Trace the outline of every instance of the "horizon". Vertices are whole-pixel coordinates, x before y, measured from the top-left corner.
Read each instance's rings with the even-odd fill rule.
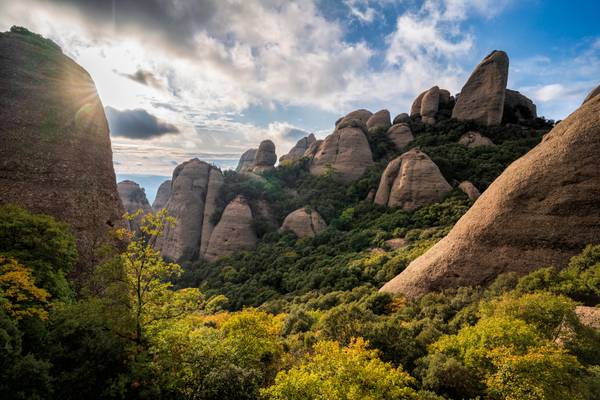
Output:
[[[600,37],[593,21],[600,8],[595,2],[583,2],[575,12],[566,2],[465,0],[413,1],[356,1],[258,2],[246,3],[206,1],[163,2],[130,0],[115,2],[62,0],[52,3],[36,0],[0,1],[0,30],[5,31],[16,24],[54,40],[68,55],[90,72],[104,105],[111,130],[114,168],[118,176],[170,176],[175,165],[195,156],[209,162],[220,159],[233,160],[266,138],[275,141],[278,157],[286,153],[297,140],[313,131],[319,139],[330,133],[337,118],[354,109],[365,108],[374,111],[387,107],[393,116],[408,111],[414,98],[422,91],[436,84],[457,94],[479,61],[493,49],[505,50],[510,58],[509,88],[519,91],[535,101],[540,116],[559,121],[575,110],[600,77]]]

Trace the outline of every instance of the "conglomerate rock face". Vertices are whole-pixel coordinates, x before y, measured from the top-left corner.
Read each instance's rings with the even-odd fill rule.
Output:
[[[129,180],[124,180],[117,184],[118,193],[125,211],[129,214],[133,214],[141,210],[145,214],[152,211],[152,209],[146,197],[145,191],[136,182]],[[130,222],[130,229],[134,231],[138,231],[142,215],[140,215],[131,221]]]
[[[222,175],[220,170],[203,161],[192,159],[177,166],[173,173],[170,196],[165,207],[167,214],[176,219],[176,224],[167,226],[162,236],[158,238],[155,246],[165,258],[176,261],[192,259],[200,254],[203,235],[206,236],[207,227],[210,222],[210,217],[216,208],[216,199],[222,184]]]
[[[312,133],[307,136],[300,139],[290,151],[286,154],[280,157],[279,161],[282,162],[288,161],[289,162],[294,162],[299,160],[303,157],[305,153],[312,143],[316,142],[316,137]]]
[[[423,255],[415,260],[401,273],[385,285],[381,290],[414,297],[433,291],[462,286],[483,285],[490,283],[501,273],[512,272],[523,275],[535,269],[552,265],[560,269],[567,265],[569,258],[579,253],[587,244],[600,242],[600,170],[598,162],[600,151],[600,96],[594,96],[546,135],[541,143],[511,165],[497,178],[458,222],[448,235]]]
[[[13,203],[24,207],[32,212],[50,215],[70,226],[76,238],[80,258],[75,278],[86,272],[97,261],[96,250],[101,244],[110,242],[110,232],[116,227],[124,226],[122,205],[117,191],[108,126],[103,107],[91,77],[83,68],[62,53],[61,49],[51,41],[20,28],[13,28],[11,32],[0,33],[0,204]]]
[[[309,237],[313,237],[328,227],[320,214],[316,211],[305,208],[300,208],[287,215],[280,229],[282,231],[292,231],[300,238]]]
[[[253,227],[253,217],[251,209],[248,203],[242,196],[238,196],[226,206],[220,220],[214,229],[208,243],[206,252],[204,256],[209,260],[215,260],[220,257],[230,255],[237,252],[254,248],[258,239]]]
[[[452,188],[442,175],[439,169],[427,155],[418,149],[412,149],[390,162],[382,175],[374,201],[376,204],[402,208],[409,211],[420,207],[440,201]]]
[[[165,180],[159,187],[155,199],[152,204],[152,208],[154,212],[162,210],[166,204],[170,196],[171,190],[171,180]]]
[[[457,100],[452,113],[452,117],[459,120],[465,120],[474,121],[485,126],[497,125],[502,122],[505,98],[505,94],[508,77],[509,60],[507,54],[502,51],[493,51],[477,66],[464,86]]]

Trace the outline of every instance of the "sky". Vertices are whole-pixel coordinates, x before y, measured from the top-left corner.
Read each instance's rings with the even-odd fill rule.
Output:
[[[115,170],[119,176],[169,176],[175,165],[193,157],[230,165],[248,148],[257,147],[261,140],[273,139],[279,156],[287,152],[297,140],[311,132],[322,138],[330,133],[338,117],[357,108],[388,109],[393,116],[409,110],[417,94],[435,85],[457,94],[477,63],[494,49],[505,50],[510,57],[509,86],[531,98],[538,105],[538,114],[558,121],[579,107],[587,92],[600,83],[600,28],[596,22],[600,12],[599,1],[485,0],[263,0],[0,0],[0,31],[6,31],[13,25],[23,26],[54,40],[66,53],[90,72],[103,102],[111,130]]]

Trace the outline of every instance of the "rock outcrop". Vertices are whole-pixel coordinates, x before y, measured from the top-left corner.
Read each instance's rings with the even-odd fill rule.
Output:
[[[388,164],[381,178],[374,202],[380,205],[385,205],[389,207],[400,207],[408,211],[440,201],[452,188],[444,178],[439,169],[427,155],[418,149],[412,149],[393,160]]]
[[[596,307],[582,306],[576,306],[575,310],[576,314],[580,321],[583,325],[591,328],[600,329],[600,308]]]
[[[315,156],[319,150],[323,142],[324,141],[319,139],[309,145],[303,156],[308,158],[312,160]]]
[[[412,105],[411,107],[410,116],[412,117],[418,115],[420,115],[421,109],[422,100],[425,95],[427,92],[427,90],[418,95],[416,99],[414,100]]]
[[[145,190],[139,186],[136,182],[129,180],[125,180],[118,183],[117,186],[118,192],[123,206],[126,212],[132,214],[141,209],[145,213],[151,211],[151,207],[146,197]]]
[[[258,149],[249,149],[242,154],[236,168],[236,172],[251,172],[255,165],[255,160]]]
[[[371,116],[366,122],[366,126],[368,131],[380,129],[387,130],[391,126],[390,115],[389,111],[387,109],[383,109],[378,111]]]
[[[537,118],[537,108],[533,101],[528,98],[517,91],[506,89],[503,116],[503,123],[516,123]]]
[[[482,135],[478,132],[470,131],[461,136],[458,143],[471,148],[475,147],[484,146],[495,145],[488,137]]]
[[[256,173],[260,173],[274,169],[274,166],[277,161],[277,156],[275,150],[275,144],[270,140],[263,140],[260,144],[255,156],[254,165],[252,172]]]
[[[285,162],[294,162],[300,160],[308,149],[312,143],[316,142],[316,138],[312,132],[311,134],[305,137],[300,139],[295,145],[287,154],[280,157],[279,161],[280,163]]]
[[[165,206],[170,196],[171,190],[171,180],[165,180],[159,187],[156,196],[152,204],[152,208],[154,212],[162,210]]]
[[[600,85],[599,85],[595,88],[587,95],[582,104],[584,104],[593,98],[599,95],[600,95]]]
[[[314,155],[311,160],[310,167],[311,174],[316,175],[321,175],[327,172],[331,168],[336,172],[339,180],[345,183],[351,182],[359,178],[363,175],[367,168],[374,164],[370,147],[367,138],[366,125],[363,120],[369,112],[365,110],[357,110],[340,119],[336,125],[336,128],[333,133],[326,137],[324,141],[316,145],[317,142],[313,143],[316,147],[311,146],[305,155],[314,151]]]
[[[254,248],[257,241],[257,237],[253,227],[253,218],[251,209],[244,197],[238,196],[226,206],[220,220],[214,229],[211,236],[204,256],[209,260],[215,260],[220,257],[230,255],[238,251],[247,250]]]
[[[133,231],[137,231],[139,228],[142,215],[152,211],[151,207],[146,197],[145,191],[136,182],[129,180],[124,180],[117,184],[118,193],[125,211],[130,214],[135,214],[138,210],[142,210],[143,214],[134,219],[129,222],[129,228]]]
[[[396,146],[398,150],[403,148],[414,139],[412,132],[409,125],[405,123],[399,123],[391,126],[387,132],[388,136],[392,141]]]
[[[10,32],[0,33],[0,167],[0,204],[15,203],[35,213],[48,214],[69,225],[76,238],[80,258],[74,278],[82,277],[96,261],[98,246],[111,241],[109,231],[125,225],[121,217],[124,212],[117,190],[108,125],[102,104],[90,75],[84,69],[62,53],[61,49],[51,41],[21,28],[13,28]]]
[[[282,231],[293,231],[299,238],[312,237],[324,230],[327,226],[325,222],[317,211],[312,210],[305,208],[300,208],[286,216],[280,229]]]
[[[458,187],[462,191],[467,195],[470,200],[477,200],[480,196],[481,194],[479,190],[469,181],[464,181],[460,183]]]
[[[459,120],[467,120],[474,121],[483,125],[499,125],[502,121],[505,98],[505,94],[508,77],[509,58],[504,51],[493,51],[477,66],[464,86],[457,100],[452,113],[452,117]]]
[[[220,170],[203,161],[192,159],[177,166],[173,173],[171,189],[171,194],[165,206],[167,214],[175,218],[177,223],[167,226],[163,234],[157,241],[155,246],[165,258],[176,261],[193,259],[201,253],[201,242],[206,240],[206,236],[210,234],[210,218],[216,207],[216,199],[222,184],[222,175]]]
[[[406,113],[399,113],[393,120],[392,125],[409,122],[410,118],[410,116]]]
[[[600,95],[587,102],[547,134],[540,144],[512,164],[497,178],[453,228],[449,234],[423,255],[415,260],[400,274],[383,287],[382,291],[404,294],[410,298],[432,291],[461,286],[484,285],[493,281],[500,273],[511,272],[524,274],[541,267],[552,265],[558,268],[566,266],[570,257],[579,253],[586,244],[600,242],[600,169],[597,164],[600,151]]]
[[[365,109],[360,109],[353,111],[342,117],[336,121],[336,125],[335,123],[336,129],[340,123],[344,121],[348,122],[349,121],[354,120],[362,122],[365,126],[366,128],[366,124],[369,119],[373,114],[369,111]]]
[[[438,111],[440,102],[440,90],[438,86],[434,86],[427,91],[423,97],[421,101],[420,114],[423,122],[427,124],[434,124],[436,115]]]

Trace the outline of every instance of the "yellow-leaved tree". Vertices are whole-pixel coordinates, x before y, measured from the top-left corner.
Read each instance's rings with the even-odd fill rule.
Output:
[[[47,319],[48,315],[46,308],[48,299],[50,295],[45,289],[37,287],[33,278],[31,269],[19,263],[15,259],[8,257],[0,256],[0,306],[8,315],[17,320],[26,317],[36,316],[42,319]]]

